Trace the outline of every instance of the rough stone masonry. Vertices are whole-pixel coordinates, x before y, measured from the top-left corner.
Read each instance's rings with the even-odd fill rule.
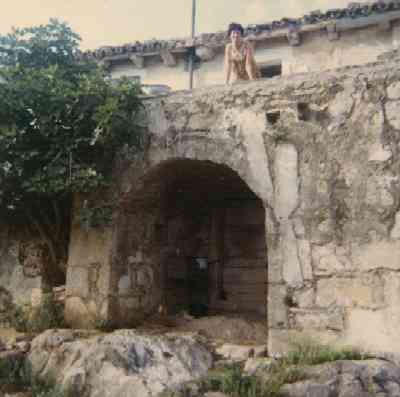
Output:
[[[189,300],[193,305],[204,305],[214,312],[251,313],[263,316],[268,325],[270,353],[284,351],[290,338],[307,334],[331,342],[341,342],[371,349],[400,351],[400,93],[400,56],[393,52],[375,64],[227,86],[219,86],[147,100],[149,146],[117,174],[121,193],[112,228],[84,231],[75,223],[72,233],[67,278],[66,318],[72,325],[87,326],[100,317],[123,326],[137,323],[164,304],[177,312]]]

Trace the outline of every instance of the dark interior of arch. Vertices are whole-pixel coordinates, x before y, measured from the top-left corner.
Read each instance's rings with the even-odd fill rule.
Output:
[[[207,161],[187,160],[176,160],[161,165],[143,181],[144,192],[135,196],[149,203],[153,197],[160,207],[156,228],[156,237],[158,249],[162,252],[161,264],[163,300],[171,315],[185,309],[195,316],[232,313],[261,316],[266,316],[267,259],[265,232],[265,215],[262,203],[237,173],[228,167]]]

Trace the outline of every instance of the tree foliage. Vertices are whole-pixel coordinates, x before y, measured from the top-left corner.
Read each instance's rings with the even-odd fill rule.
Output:
[[[15,29],[8,35],[0,36],[0,214],[14,222],[28,223],[41,237],[48,246],[53,262],[65,261],[71,199],[72,193],[93,191],[110,183],[112,165],[121,147],[140,149],[143,141],[141,129],[138,122],[142,109],[138,95],[140,90],[138,86],[126,79],[113,84],[106,73],[95,64],[78,60],[80,37],[65,24],[52,19],[47,25],[25,29]]]

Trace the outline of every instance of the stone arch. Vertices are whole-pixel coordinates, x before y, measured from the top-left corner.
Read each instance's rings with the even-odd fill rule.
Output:
[[[191,151],[175,145],[175,149],[169,158],[165,154],[161,160],[155,152],[150,152],[146,165],[134,177],[131,189],[121,202],[114,233],[114,245],[111,263],[111,291],[115,291],[112,301],[112,320],[121,326],[139,321],[163,305],[172,313],[184,308],[194,314],[224,312],[257,314],[266,318],[267,262],[264,203],[249,186],[250,173],[247,164],[240,155],[236,156],[220,150],[211,150],[198,151],[194,145]],[[186,154],[177,158],[180,153]]]

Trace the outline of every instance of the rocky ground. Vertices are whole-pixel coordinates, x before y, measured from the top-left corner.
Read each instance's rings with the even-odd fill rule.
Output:
[[[283,358],[267,358],[267,347],[262,343],[263,328],[259,324],[241,319],[218,317],[195,320],[187,317],[178,324],[174,322],[148,324],[148,329],[130,330],[120,330],[105,334],[94,331],[66,330],[49,330],[37,336],[16,334],[3,330],[0,347],[0,363],[11,363],[11,368],[22,368],[22,363],[29,363],[34,378],[51,379],[75,396],[84,397],[153,397],[157,396],[180,397],[222,397],[226,396],[243,397],[270,397],[277,396],[272,388],[279,386],[282,397],[400,397],[400,358],[395,355],[371,355],[360,360],[337,360],[316,365],[302,365],[300,369],[290,365],[282,366]],[[33,393],[5,382],[3,377],[3,382],[0,386],[0,396],[31,397]],[[51,393],[42,395],[48,397],[58,397],[62,395]],[[257,389],[264,382],[270,389]],[[274,377],[282,378],[275,382]]]

